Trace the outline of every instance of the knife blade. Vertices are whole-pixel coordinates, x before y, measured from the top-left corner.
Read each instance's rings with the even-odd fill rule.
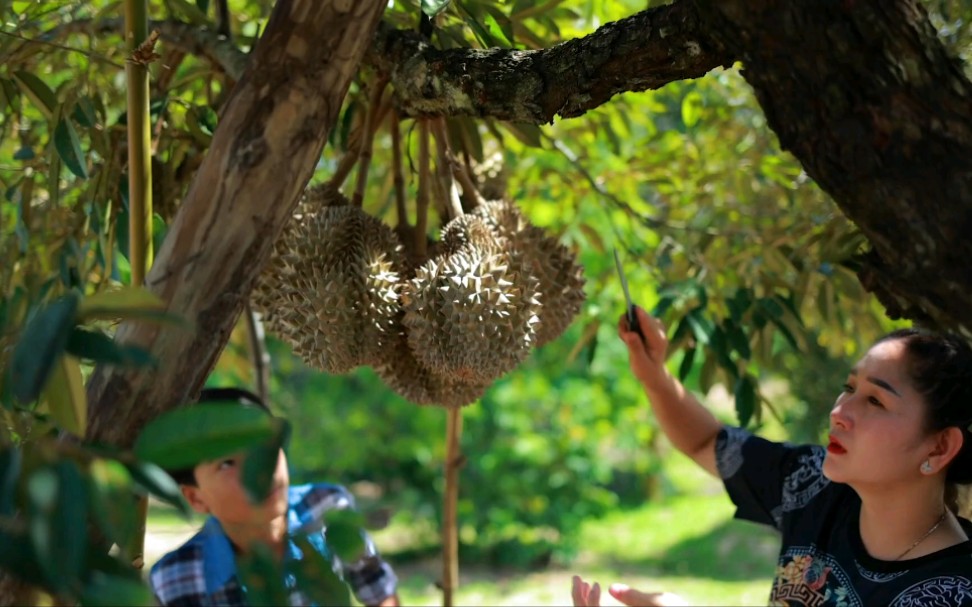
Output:
[[[631,298],[628,283],[620,259],[617,249],[615,247],[614,252],[614,256],[616,267],[622,286],[626,302],[626,315],[630,331],[636,332],[644,341],[644,336],[637,318],[634,305]]]

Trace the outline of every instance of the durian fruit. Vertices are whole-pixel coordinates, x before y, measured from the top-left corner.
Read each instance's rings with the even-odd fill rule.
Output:
[[[532,270],[539,280],[539,297],[542,305],[536,340],[537,348],[559,337],[571,323],[585,301],[583,267],[578,264],[573,253],[543,230],[531,224],[521,213],[513,202],[506,200],[492,200],[478,206],[469,215],[481,218],[515,249],[521,252],[527,262],[533,265]]]
[[[444,226],[443,253],[417,268],[414,277],[406,283],[401,297],[405,312],[402,322],[408,335],[408,343],[418,363],[434,374],[446,378],[453,384],[472,385],[488,384],[514,368],[525,358],[535,341],[535,326],[538,321],[537,281],[520,255],[502,243],[481,219],[461,217]]]
[[[351,205],[332,186],[318,186],[307,191],[292,221],[275,244],[271,260],[254,290],[253,303],[265,316],[267,329],[288,343],[308,365],[330,373],[344,373],[360,365],[370,365],[381,361],[383,351],[399,333],[400,293],[404,263],[402,247],[393,231],[378,219]]]
[[[436,405],[451,408],[464,406],[473,403],[483,395],[488,387],[487,383],[469,383],[451,380],[449,378],[437,375],[424,367],[417,361],[408,344],[408,338],[402,333],[387,351],[388,355],[385,361],[375,367],[375,371],[388,387],[410,402],[421,405]]]
[[[509,179],[509,171],[502,151],[498,150],[485,156],[482,162],[471,161],[472,176],[475,180],[479,192],[486,200],[498,199],[505,196]]]

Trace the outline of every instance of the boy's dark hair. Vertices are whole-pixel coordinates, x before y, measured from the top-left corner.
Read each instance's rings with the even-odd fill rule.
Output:
[[[195,402],[218,402],[230,404],[236,404],[240,406],[260,408],[270,414],[270,409],[259,396],[247,390],[233,387],[204,388]],[[197,482],[194,473],[195,466],[166,471],[178,484],[196,486]]]

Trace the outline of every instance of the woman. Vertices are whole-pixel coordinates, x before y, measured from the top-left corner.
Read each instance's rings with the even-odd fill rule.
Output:
[[[644,386],[660,426],[673,444],[708,472],[721,478],[740,518],[773,526],[782,533],[782,547],[769,601],[777,605],[972,605],[972,523],[956,515],[955,484],[972,483],[972,350],[964,339],[909,329],[894,332],[877,341],[851,371],[830,415],[830,434],[827,447],[785,445],[764,440],[738,428],[724,427],[664,367],[668,341],[663,325],[640,309],[636,311],[645,335],[644,342],[621,320],[618,333],[628,347],[631,369]],[[624,604],[676,604],[673,594],[643,594],[620,586],[610,590]],[[574,605],[599,605],[600,590],[575,577],[573,587]]]

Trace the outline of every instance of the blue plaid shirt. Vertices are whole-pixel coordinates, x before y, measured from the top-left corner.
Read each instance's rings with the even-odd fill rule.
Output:
[[[179,548],[165,555],[151,569],[149,583],[160,605],[173,607],[218,606],[246,606],[245,591],[239,580],[233,547],[218,521],[211,516],[199,532]],[[305,533],[312,545],[328,558],[324,542],[323,517],[328,510],[354,508],[353,496],[342,486],[321,483],[297,486],[289,489],[288,533]],[[359,601],[366,605],[376,605],[396,592],[397,579],[390,566],[380,558],[370,538],[365,535],[366,555],[355,563],[341,564],[341,572]],[[293,579],[288,575],[287,583],[291,605],[311,605],[309,598],[293,586]],[[300,559],[300,552],[292,540],[287,541],[287,554],[289,559]]]

